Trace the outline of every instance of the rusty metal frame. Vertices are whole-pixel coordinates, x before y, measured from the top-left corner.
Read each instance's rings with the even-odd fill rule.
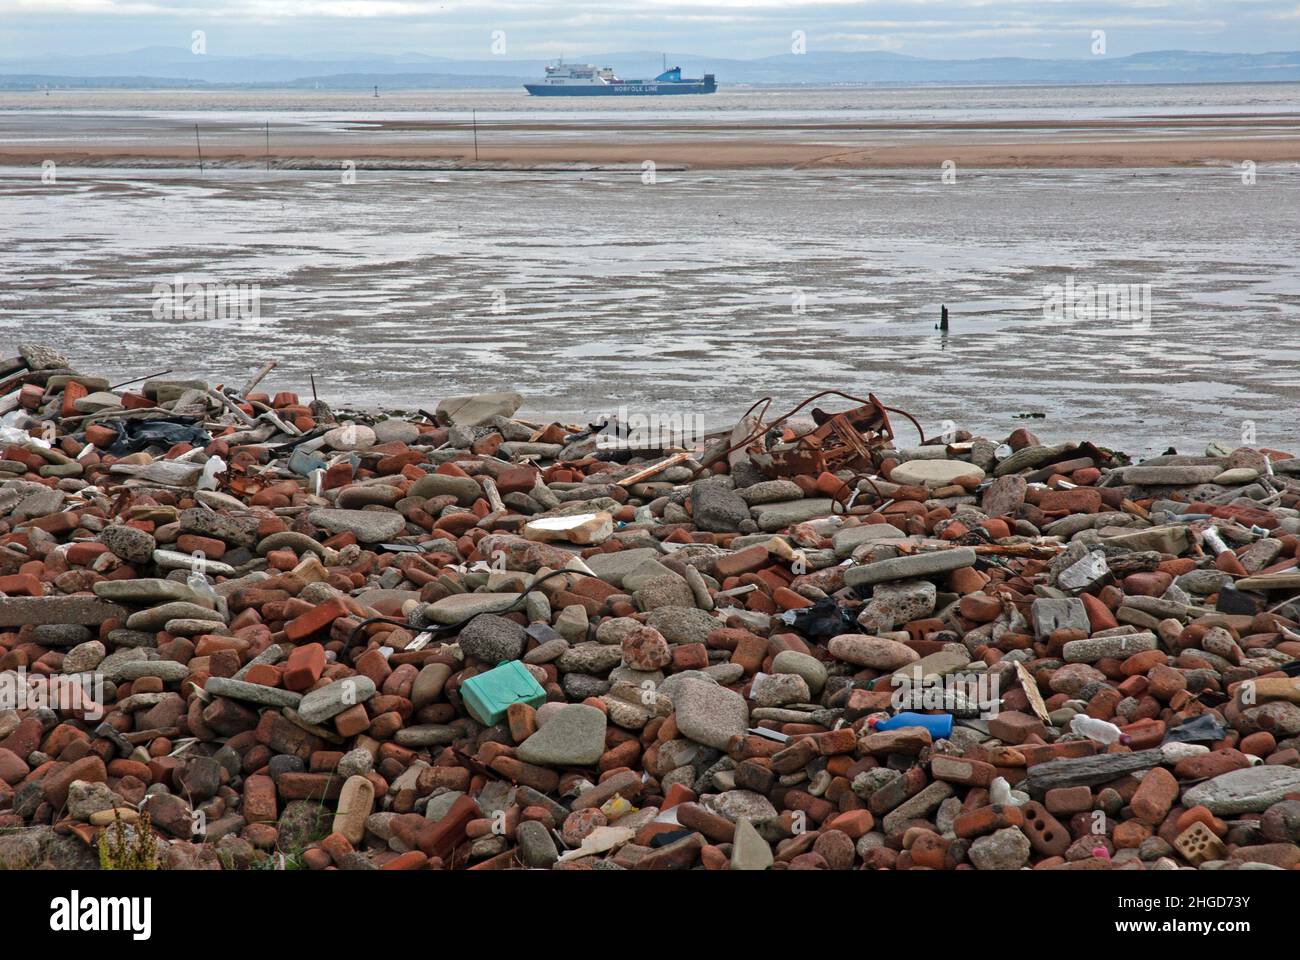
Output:
[[[885,406],[871,393],[865,400],[831,388],[812,395],[783,415],[768,423],[753,412],[761,407],[764,415],[771,406],[772,397],[761,398],[747,410],[741,421],[752,417],[757,426],[745,437],[726,448],[718,457],[725,457],[743,447],[763,472],[773,478],[846,469],[861,470],[873,467],[873,451],[893,441],[894,435],[888,414],[892,412],[903,415],[915,425],[923,445],[927,440],[917,419],[905,410]],[[766,445],[762,440],[811,403],[830,394],[858,404],[855,408],[832,415],[815,408],[811,413],[818,426],[815,430],[793,440],[775,445]]]

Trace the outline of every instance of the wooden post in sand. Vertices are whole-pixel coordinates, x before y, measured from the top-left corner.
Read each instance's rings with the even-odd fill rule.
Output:
[[[201,174],[204,170],[201,150],[201,144],[198,125],[195,123],[196,145],[198,152],[198,157]]]

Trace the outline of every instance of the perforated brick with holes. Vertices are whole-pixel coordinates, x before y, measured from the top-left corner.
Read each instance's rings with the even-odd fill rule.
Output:
[[[1227,853],[1225,845],[1204,823],[1196,822],[1176,838],[1174,846],[1191,865],[1198,866],[1206,861],[1223,859]]]

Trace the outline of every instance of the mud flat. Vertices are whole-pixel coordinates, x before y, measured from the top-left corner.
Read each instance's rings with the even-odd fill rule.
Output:
[[[639,165],[625,172],[393,172],[358,167],[350,184],[340,172],[57,169],[56,183],[41,183],[39,166],[0,170],[0,352],[13,351],[19,338],[56,339],[119,382],[171,369],[174,376],[204,376],[212,344],[234,371],[277,357],[279,383],[309,397],[312,380],[353,405],[414,409],[427,402],[430,377],[458,394],[493,390],[507,372],[532,412],[578,421],[612,413],[623,403],[726,422],[764,394],[788,406],[826,382],[875,393],[915,412],[933,432],[950,420],[999,436],[1025,424],[1061,436],[1092,437],[1139,455],[1198,448],[1209,437],[1284,447],[1296,437],[1291,413],[1300,399],[1292,323],[1300,303],[1300,257],[1293,242],[1300,178],[1289,166],[1261,164],[1249,186],[1238,168],[1145,170],[977,170],[958,165],[950,184],[938,163],[928,169],[881,171],[658,171],[649,183]],[[245,319],[156,317],[157,292],[184,281],[259,285],[259,312]],[[1073,278],[1074,284],[1150,287],[1149,318],[1108,313],[1050,320],[1044,306]],[[947,336],[935,329],[942,304],[951,310]]]

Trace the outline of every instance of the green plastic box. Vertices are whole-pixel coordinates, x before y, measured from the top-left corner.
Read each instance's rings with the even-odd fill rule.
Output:
[[[490,726],[500,722],[511,704],[524,703],[534,707],[542,705],[547,699],[547,694],[519,660],[505,662],[490,670],[472,677],[463,683],[460,692],[466,707],[474,718],[485,725]]]

